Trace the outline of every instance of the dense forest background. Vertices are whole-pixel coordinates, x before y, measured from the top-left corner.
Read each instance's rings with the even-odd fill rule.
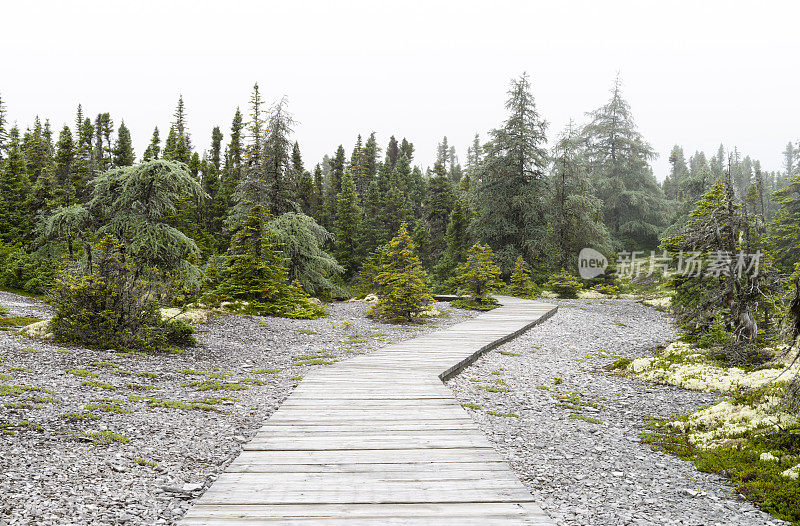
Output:
[[[415,147],[409,138],[380,139],[368,130],[315,163],[303,158],[301,146],[293,138],[294,121],[285,98],[267,107],[257,84],[245,109],[235,108],[230,126],[212,128],[208,148],[188,129],[188,110],[180,97],[168,131],[155,127],[145,152],[136,152],[123,118],[101,112],[92,118],[78,105],[74,124],[55,129],[48,120],[37,117],[23,130],[6,122],[4,101],[0,100],[0,286],[41,295],[52,285],[59,267],[88,256],[84,248],[112,232],[111,218],[136,224],[135,207],[144,207],[143,217],[158,212],[157,230],[145,232],[132,246],[167,244],[162,253],[179,254],[180,265],[168,265],[154,256],[147,265],[171,270],[173,281],[169,302],[185,302],[200,295],[204,280],[214,280],[235,236],[255,207],[265,214],[271,239],[281,251],[289,278],[298,282],[307,294],[330,298],[354,294],[360,276],[405,222],[433,290],[454,291],[454,272],[475,242],[490,246],[506,280],[520,256],[531,267],[534,280],[541,283],[558,270],[575,271],[578,250],[591,246],[608,255],[621,250],[660,250],[662,241],[685,230],[699,201],[720,181],[728,181],[734,199],[764,242],[762,249],[772,251],[775,268],[789,275],[799,260],[797,223],[799,146],[787,144],[783,171],[763,172],[759,163],[734,147],[688,154],[677,144],[670,153],[671,172],[661,184],[655,179],[649,162],[657,155],[638,130],[618,79],[612,87],[608,102],[559,132],[552,131],[537,110],[530,82],[526,74],[511,82],[506,101],[507,118],[496,128],[475,136],[462,159],[443,136],[434,166],[422,167],[415,163]],[[171,189],[169,181],[116,203],[110,198],[124,187],[112,185],[116,172],[161,160],[171,167],[166,173],[186,173],[190,179]],[[180,190],[178,199],[161,202],[156,195],[161,188],[165,194]]]

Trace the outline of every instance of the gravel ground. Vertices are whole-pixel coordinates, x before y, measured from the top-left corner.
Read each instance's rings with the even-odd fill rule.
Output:
[[[232,459],[307,372],[332,362],[457,323],[475,314],[436,304],[447,315],[421,325],[394,326],[371,321],[364,316],[367,306],[361,302],[328,305],[330,317],[312,321],[227,315],[216,315],[198,329],[198,345],[178,354],[140,355],[59,346],[0,331],[0,525],[106,524],[147,525],[174,523]],[[0,306],[9,307],[10,315],[48,317],[49,308],[37,300],[0,292]],[[126,443],[95,444],[88,433],[108,430],[130,440]],[[6,387],[15,385],[46,389],[17,392]],[[64,413],[75,413],[84,420],[65,419]],[[300,355],[311,365],[295,365]],[[159,407],[167,401],[174,407]]]
[[[652,384],[611,374],[601,368],[619,358],[652,354],[652,349],[678,336],[666,315],[630,300],[547,300],[561,306],[554,317],[515,340],[487,354],[447,383],[462,402],[484,406],[468,410],[557,525],[617,525],[640,524],[713,526],[783,524],[736,495],[733,486],[718,475],[699,472],[692,463],[650,449],[637,438],[649,416],[664,417],[691,412],[718,400],[717,395]],[[486,412],[516,413],[519,417],[490,415]],[[575,417],[601,420],[601,425]]]

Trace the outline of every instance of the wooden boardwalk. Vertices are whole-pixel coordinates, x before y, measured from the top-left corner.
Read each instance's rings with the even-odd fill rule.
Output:
[[[436,333],[405,341],[309,374],[225,471],[187,513],[181,524],[185,526],[214,525],[453,525],[549,525],[553,524],[442,382],[489,349],[517,335],[555,313],[556,306],[503,297],[501,307]]]

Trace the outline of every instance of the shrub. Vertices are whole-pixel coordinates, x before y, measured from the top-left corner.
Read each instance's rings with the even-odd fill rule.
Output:
[[[5,245],[0,245],[0,286],[10,289],[32,294],[43,294],[52,284],[54,280],[53,262],[40,259],[28,254],[21,248]]]
[[[610,284],[601,283],[595,285],[591,287],[591,290],[604,294],[612,296],[617,296],[620,292],[618,288],[614,285]]]
[[[130,262],[125,260],[122,247],[108,236],[95,249],[96,259],[92,267],[84,272],[76,270],[66,271],[58,279],[49,299],[58,309],[50,325],[56,340],[77,343],[96,348],[112,348],[122,350],[159,351],[168,349],[168,326],[161,318],[158,304],[153,299],[153,291],[141,280],[134,277]]]
[[[547,282],[546,287],[555,293],[561,298],[566,298],[570,299],[577,298],[578,292],[582,287],[581,281],[575,276],[565,271],[560,271],[559,273],[553,274]]]
[[[184,346],[193,345],[197,343],[197,342],[194,336],[195,330],[191,324],[184,320],[173,319],[164,322],[165,335],[168,342],[175,345]]]

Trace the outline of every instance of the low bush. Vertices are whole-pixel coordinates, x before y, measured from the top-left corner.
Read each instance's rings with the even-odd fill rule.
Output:
[[[167,350],[171,345],[184,345],[192,343],[191,333],[195,331],[184,322],[162,320],[158,305],[153,298],[153,292],[144,281],[136,278],[118,245],[109,237],[99,243],[95,252],[98,258],[90,269],[66,271],[58,278],[50,296],[50,302],[56,306],[56,312],[50,326],[56,340],[80,344],[95,348],[111,348],[120,350],[153,351]]]
[[[545,284],[546,288],[557,294],[559,298],[573,299],[578,297],[578,293],[582,288],[582,282],[575,276],[565,271],[561,271],[552,275]]]

